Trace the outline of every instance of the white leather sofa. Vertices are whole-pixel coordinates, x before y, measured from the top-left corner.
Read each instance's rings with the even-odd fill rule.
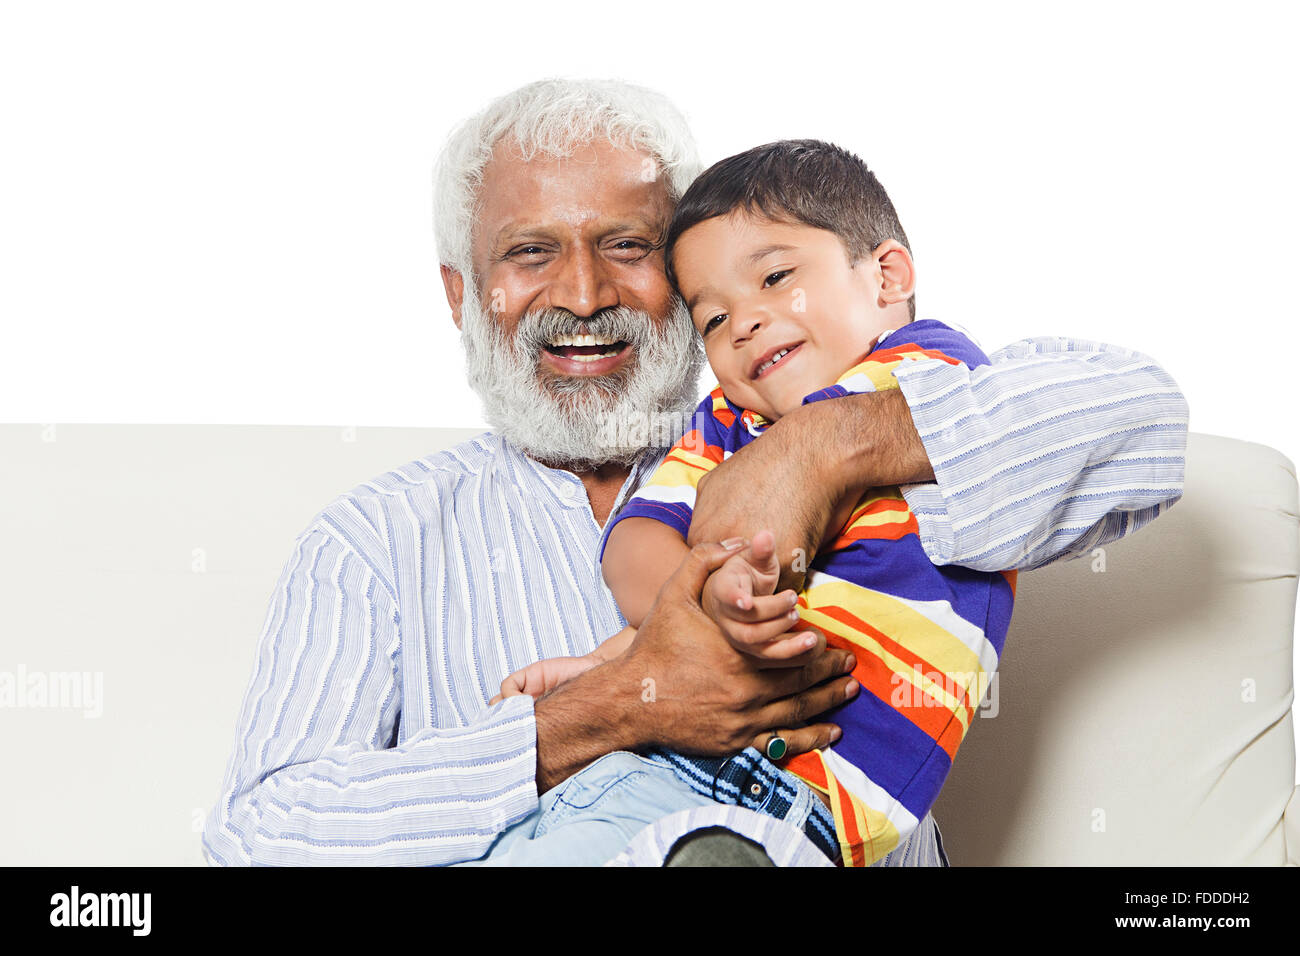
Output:
[[[0,741],[9,775],[0,793],[0,864],[134,865],[200,863],[200,826],[218,794],[268,597],[294,536],[333,496],[378,473],[466,438],[471,431],[292,427],[0,425],[4,467],[0,474]],[[1300,544],[1295,467],[1271,448],[1196,434],[1190,441],[1185,499],[1158,523],[1100,554],[1023,575],[1000,676],[969,736],[936,811],[953,864],[1283,864],[1300,862],[1300,802],[1294,786],[1292,643]]]

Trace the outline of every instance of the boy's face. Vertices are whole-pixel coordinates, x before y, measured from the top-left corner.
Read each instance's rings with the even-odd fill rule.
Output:
[[[911,264],[905,249],[891,240],[852,266],[843,243],[833,232],[801,224],[781,223],[740,210],[693,225],[680,236],[672,252],[678,285],[705,346],[707,357],[728,399],[773,421],[799,407],[807,394],[830,385],[868,353],[882,332],[908,323],[906,300],[912,291]],[[889,281],[897,277],[891,264],[881,267],[886,255],[897,263],[899,253],[907,259],[905,283]]]

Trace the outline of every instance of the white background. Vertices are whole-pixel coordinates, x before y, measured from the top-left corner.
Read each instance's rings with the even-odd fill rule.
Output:
[[[1063,334],[1118,343],[1154,354],[1186,391],[1194,429],[1261,442],[1300,457],[1294,358],[1300,345],[1294,265],[1300,258],[1297,13],[1284,3],[890,4],[754,3],[614,4],[227,2],[6,3],[0,10],[0,414],[8,422],[228,423],[471,426],[481,424],[437,275],[431,228],[431,163],[451,126],[495,95],[542,75],[613,76],[661,89],[691,119],[705,163],[764,141],[800,135],[833,140],[863,154],[892,195],[917,255],[920,314],[966,325],[989,351],[1024,335]]]

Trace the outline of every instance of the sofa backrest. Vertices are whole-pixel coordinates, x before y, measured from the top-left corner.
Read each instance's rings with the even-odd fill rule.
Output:
[[[1184,497],[1152,525],[1099,551],[1019,576],[1016,605],[997,681],[964,742],[935,810],[950,858],[960,864],[1089,865],[1282,864],[1287,854],[1282,818],[1295,784],[1292,668],[1297,572],[1300,562],[1296,474],[1291,461],[1266,446],[1194,433],[1189,440]]]
[[[11,774],[0,795],[0,864],[131,865],[200,863],[199,832],[219,790],[271,589],[296,535],[334,496],[382,472],[465,439],[474,432],[434,429],[177,426],[0,425],[4,467],[0,474],[0,671],[23,679],[23,698],[0,710],[0,742]],[[1297,567],[1296,483],[1291,464],[1269,448],[1196,434],[1190,442],[1186,498],[1150,528],[1105,550],[1105,571],[1090,557],[1023,575],[996,695],[997,715],[976,720],[936,812],[954,863],[1281,862],[1281,811],[1293,790],[1291,646]]]

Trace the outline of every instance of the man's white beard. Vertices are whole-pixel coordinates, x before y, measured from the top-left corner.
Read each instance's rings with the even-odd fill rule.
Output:
[[[471,294],[462,303],[462,344],[465,349],[469,384],[480,396],[488,423],[528,456],[553,466],[585,471],[606,463],[632,464],[648,447],[667,448],[684,432],[697,402],[697,378],[704,359],[702,345],[685,306],[676,296],[672,313],[662,322],[655,322],[647,313],[625,307],[608,308],[584,319],[562,309],[544,309],[524,314],[516,328],[513,341],[507,341],[498,322],[486,314],[476,296]],[[565,376],[542,372],[541,351],[556,335],[584,333],[630,342],[634,353],[620,370],[603,376]]]

